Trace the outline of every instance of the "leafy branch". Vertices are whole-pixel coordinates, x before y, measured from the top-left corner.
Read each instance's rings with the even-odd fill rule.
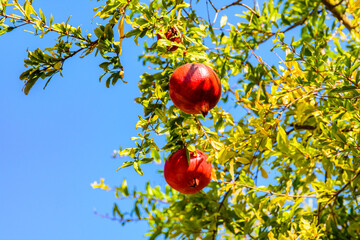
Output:
[[[0,12],[0,16],[2,16],[6,19],[7,18],[13,19],[21,22],[25,22],[23,24],[15,26],[12,30],[19,27],[30,24],[34,25],[35,27],[39,27],[39,26],[50,31],[56,32],[62,36],[66,36],[82,41],[89,41],[83,37],[82,36],[77,34],[77,35],[71,33],[65,29],[65,31],[60,30],[59,28],[55,28],[51,26],[45,25],[47,24],[40,19],[38,20],[41,21],[41,25],[39,25],[39,22],[36,22],[32,20],[23,18],[17,16],[11,15],[9,15],[3,12]]]
[[[347,17],[345,14],[346,13],[341,13],[339,9],[337,8],[338,6],[342,1],[339,2],[339,4],[333,4],[331,0],[321,0],[321,2],[325,5],[326,9],[330,11],[340,22],[341,23],[351,32],[353,30],[357,31],[356,28]]]
[[[220,183],[222,183],[238,186],[244,187],[250,189],[252,189],[259,192],[263,192],[269,194],[269,196],[280,196],[290,198],[316,198],[319,196],[313,195],[297,195],[280,193],[274,192],[275,191],[261,189],[260,187],[255,186],[251,186],[247,184],[234,182],[224,182],[226,181]]]
[[[360,176],[360,170],[358,170],[358,172],[343,186],[340,190],[336,191],[328,201],[320,207],[319,206],[318,215],[318,220],[320,217],[321,213],[325,208],[331,201],[335,201],[342,192],[346,190],[347,187],[353,183],[356,178]]]

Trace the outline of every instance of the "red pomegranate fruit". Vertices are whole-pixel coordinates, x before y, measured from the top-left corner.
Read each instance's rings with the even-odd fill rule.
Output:
[[[177,36],[176,37],[177,33],[177,32],[175,28],[172,28],[169,30],[164,34],[166,38],[167,39],[173,42],[180,43],[181,41],[181,37]],[[168,51],[174,51],[178,49],[178,46],[172,46],[167,48]],[[157,40],[162,39],[161,35],[157,34]],[[162,30],[159,31],[162,32]]]
[[[190,114],[201,114],[205,117],[209,110],[216,106],[221,96],[221,85],[220,80],[214,70],[208,66],[200,63],[189,63],[181,66],[176,69],[171,76],[169,86],[169,91],[170,97],[176,107],[183,111]]]
[[[171,155],[169,159],[165,163],[164,170],[164,174],[166,182],[174,189],[182,193],[187,194],[193,194],[198,192],[208,185],[211,179],[212,164],[206,161],[208,156],[198,149],[196,152],[196,156],[194,153],[190,153],[190,159],[188,163],[187,159],[186,148],[184,148],[177,151]]]

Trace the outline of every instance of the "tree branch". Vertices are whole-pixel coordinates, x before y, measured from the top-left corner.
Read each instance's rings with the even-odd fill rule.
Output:
[[[260,17],[258,13],[256,13],[256,11],[248,6],[244,4],[241,3],[237,4],[246,8],[252,12],[255,16],[259,18]]]
[[[355,27],[351,22],[346,16],[346,15],[342,13],[336,8],[339,4],[334,4],[329,1],[331,0],[321,0],[321,1],[325,6],[325,8],[331,12],[340,22],[340,23],[344,24],[344,25],[349,31],[350,32],[355,29]]]
[[[225,194],[225,195],[221,202],[220,201],[219,209],[218,207],[217,213],[220,213],[220,211],[224,204],[229,194],[231,189],[229,189]],[[218,216],[220,215],[217,215],[216,218],[216,226],[214,230],[213,231],[212,240],[216,240],[217,233],[218,229]],[[236,180],[240,177],[238,176]]]
[[[216,12],[218,11],[216,7],[214,5],[211,0],[208,0],[208,3],[209,1],[211,5]]]
[[[240,2],[243,0],[238,0],[234,2],[221,8],[216,11],[219,12],[228,8],[235,5],[240,5]]]
[[[219,12],[228,8],[232,6],[237,5],[245,7],[251,11],[254,15],[259,18],[260,17],[256,12],[255,10],[246,5],[241,3],[242,0],[238,0],[234,2],[219,9],[217,9],[212,5],[216,12],[212,25],[213,24],[215,23]],[[210,3],[212,4],[211,0]]]
[[[288,135],[295,130],[315,130],[317,127],[316,126],[306,125],[292,124],[288,125],[294,127],[285,133]]]

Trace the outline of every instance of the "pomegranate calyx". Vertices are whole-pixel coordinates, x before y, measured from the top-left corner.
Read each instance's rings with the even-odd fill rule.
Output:
[[[193,178],[192,182],[190,184],[191,189],[192,188],[196,188],[199,184],[199,179]]]

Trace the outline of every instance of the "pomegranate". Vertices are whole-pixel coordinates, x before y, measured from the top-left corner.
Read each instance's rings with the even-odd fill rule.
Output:
[[[221,83],[216,73],[209,66],[199,63],[188,63],[177,68],[170,77],[169,90],[170,97],[174,104],[181,110],[190,114],[201,114],[205,117],[209,110],[216,106],[221,96]]]
[[[172,28],[169,30],[164,34],[167,39],[173,42],[179,43],[181,42],[181,38],[180,36],[176,36],[177,34],[177,32],[175,28]],[[178,49],[178,46],[172,46],[167,48],[168,51],[174,51]],[[158,40],[162,38],[159,34],[157,34],[157,38]],[[162,32],[162,30],[159,31]]]
[[[187,194],[193,194],[198,192],[209,184],[211,177],[212,166],[211,163],[207,163],[207,155],[200,150],[196,150],[196,156],[194,153],[190,153],[190,158],[189,163],[187,159],[186,149],[184,148],[177,151],[173,154],[170,157],[165,163],[164,170],[164,174],[166,182],[174,189],[182,193]]]

